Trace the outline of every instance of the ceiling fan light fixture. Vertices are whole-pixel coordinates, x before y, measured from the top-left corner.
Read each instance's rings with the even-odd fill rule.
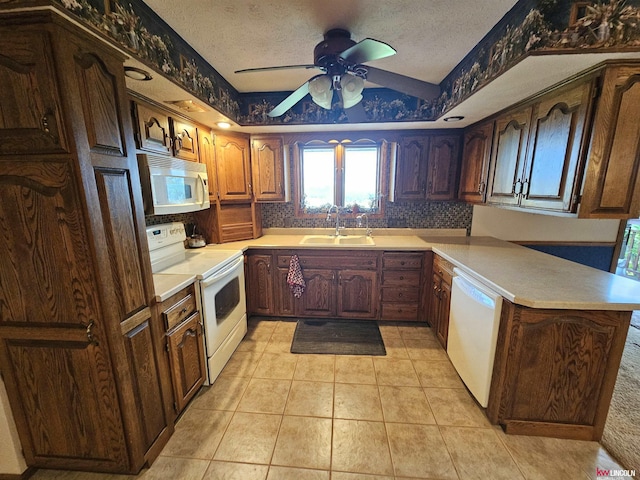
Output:
[[[308,86],[310,94],[314,103],[325,109],[331,109],[333,94],[331,77],[325,75],[321,75],[311,80]]]
[[[345,74],[341,78],[341,89],[343,104],[343,108],[346,109],[350,108],[357,104],[363,99],[362,94],[364,87],[364,82],[363,77]]]

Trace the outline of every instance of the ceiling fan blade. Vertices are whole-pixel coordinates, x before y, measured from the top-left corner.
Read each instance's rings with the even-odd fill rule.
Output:
[[[309,83],[313,78],[306,82],[293,92],[287,97],[270,112],[268,114],[269,117],[278,117],[282,115],[291,108],[297,103],[305,97],[309,92]]]
[[[399,74],[359,64],[358,68],[362,68],[366,70],[365,79],[378,85],[403,93],[426,100],[432,100],[438,97],[441,92],[438,85],[423,81]]]
[[[240,73],[255,72],[275,70],[295,69],[299,69],[303,68],[308,69],[321,69],[323,68],[312,64],[303,64],[301,65],[274,66],[272,67],[263,67],[243,69],[235,71],[234,73]]]
[[[360,64],[394,55],[397,53],[395,49],[386,43],[371,38],[367,38],[340,53],[339,56],[351,64]]]

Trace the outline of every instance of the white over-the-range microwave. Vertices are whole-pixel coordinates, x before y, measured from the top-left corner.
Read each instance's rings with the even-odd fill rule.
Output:
[[[208,191],[208,178],[205,164],[172,158],[143,154],[137,154],[145,211],[146,215],[155,215],[184,213],[207,209],[210,205]]]

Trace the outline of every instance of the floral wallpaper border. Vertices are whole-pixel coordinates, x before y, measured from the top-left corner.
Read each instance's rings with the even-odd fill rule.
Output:
[[[366,89],[362,103],[368,122],[403,122],[435,120],[529,55],[564,52],[568,54],[592,51],[640,51],[640,0],[577,1],[569,0],[521,0],[484,38],[441,83],[442,94],[438,99],[428,102],[387,89]],[[349,123],[348,114],[337,105],[331,110],[320,109],[312,102],[300,102],[284,115],[274,119],[265,115],[290,92],[240,94],[209,64],[141,0],[130,0],[126,4],[119,0],[52,0],[128,51],[156,71],[173,80],[191,93],[241,125],[252,126],[271,124],[324,124]],[[104,4],[112,5],[108,11]]]

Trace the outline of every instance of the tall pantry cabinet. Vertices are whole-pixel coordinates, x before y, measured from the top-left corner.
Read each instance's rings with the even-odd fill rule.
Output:
[[[123,74],[123,57],[81,31],[52,10],[0,14],[0,250],[0,367],[28,466],[133,473],[155,458],[174,428],[166,408],[168,370],[164,354],[159,347],[160,326],[150,307],[153,295],[139,179]]]

